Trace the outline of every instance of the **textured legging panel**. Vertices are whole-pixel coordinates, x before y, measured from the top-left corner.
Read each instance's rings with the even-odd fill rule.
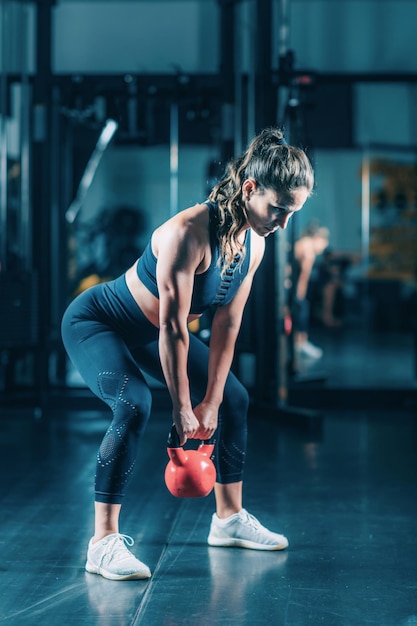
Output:
[[[65,313],[62,324],[62,335],[65,347],[74,365],[90,389],[112,409],[112,420],[98,451],[95,485],[96,501],[112,503],[121,503],[134,468],[138,452],[138,442],[150,416],[152,400],[151,391],[142,373],[164,383],[158,348],[158,330],[149,323],[139,309],[128,291],[123,277],[104,285],[98,285],[83,293],[72,302]],[[216,433],[214,459],[217,470],[217,481],[221,483],[237,482],[242,479],[246,451],[248,394],[232,372],[227,380]],[[208,347],[194,336],[190,335],[188,371],[192,401],[194,405],[201,401],[206,391],[208,368]],[[167,422],[167,433],[170,426]]]

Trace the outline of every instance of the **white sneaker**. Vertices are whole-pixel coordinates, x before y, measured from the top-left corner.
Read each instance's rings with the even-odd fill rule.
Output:
[[[117,533],[115,533],[105,537],[99,541],[93,544],[90,539],[87,555],[87,560],[85,568],[87,572],[97,574],[109,579],[115,580],[146,579],[150,577],[151,573],[148,567],[140,561],[128,550],[127,546],[132,546],[135,542],[130,536]]]
[[[317,346],[316,346],[307,340],[300,344],[295,347],[296,352],[303,356],[309,357],[311,358],[318,359],[323,356],[323,350]]]
[[[215,513],[213,516],[210,530],[208,538],[208,544],[212,546],[227,547],[239,547],[258,550],[281,550],[288,547],[288,539],[284,536],[270,531],[260,524],[258,520],[244,509],[225,519],[220,519]]]

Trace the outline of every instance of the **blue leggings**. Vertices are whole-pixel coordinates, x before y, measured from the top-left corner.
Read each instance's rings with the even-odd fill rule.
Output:
[[[295,313],[294,320],[295,330],[301,333],[307,333],[308,335],[310,324],[310,304],[307,298],[301,299],[295,298]]]
[[[159,356],[158,343],[159,330],[146,319],[129,292],[124,275],[113,281],[97,285],[80,294],[68,307],[62,321],[62,338],[69,357],[89,388],[112,409],[113,418],[98,451],[95,484],[95,498],[97,502],[112,503],[121,503],[134,469],[139,440],[150,416],[152,400],[151,391],[144,377],[144,373],[165,384]],[[246,419],[249,401],[247,391],[231,372],[226,382],[215,439],[214,461],[217,469],[217,482],[225,484],[242,480],[246,449],[247,431]],[[190,334],[188,369],[192,402],[194,406],[202,400],[205,394],[208,374],[208,347],[195,336]],[[171,421],[167,426],[167,435],[171,425]]]

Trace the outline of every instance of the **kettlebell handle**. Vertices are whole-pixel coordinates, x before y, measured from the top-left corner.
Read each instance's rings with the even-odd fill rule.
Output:
[[[176,424],[173,424],[170,431],[167,442],[167,447],[170,448],[181,448],[179,436],[175,425]],[[203,440],[203,443],[207,444],[211,444],[212,442],[212,438],[211,438],[207,440]]]

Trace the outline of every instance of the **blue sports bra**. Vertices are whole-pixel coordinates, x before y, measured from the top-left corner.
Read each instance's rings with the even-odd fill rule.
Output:
[[[209,212],[209,226],[211,253],[212,257],[210,265],[202,274],[195,274],[192,300],[190,310],[190,314],[201,314],[211,306],[220,306],[228,304],[236,294],[248,272],[250,259],[250,246],[251,240],[249,228],[245,234],[245,240],[246,254],[241,265],[238,265],[240,255],[236,255],[234,261],[221,277],[221,266],[218,262],[220,255],[220,246],[217,236],[217,204],[206,202]],[[159,298],[156,276],[156,269],[157,259],[153,253],[150,239],[137,265],[137,273],[141,281],[154,296]]]

